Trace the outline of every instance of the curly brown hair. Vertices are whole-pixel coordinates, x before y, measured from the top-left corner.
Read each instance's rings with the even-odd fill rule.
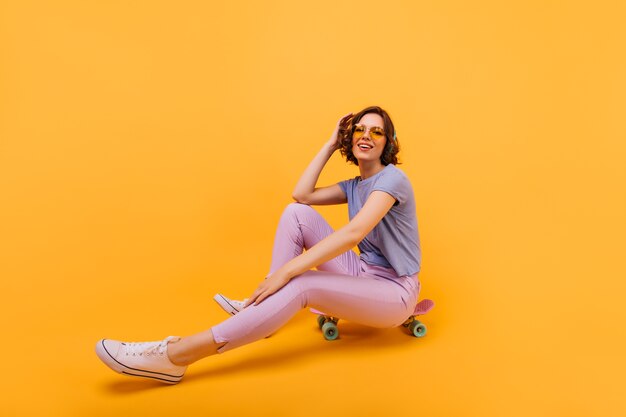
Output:
[[[400,150],[400,147],[393,123],[387,112],[378,106],[371,106],[362,110],[354,115],[349,122],[341,126],[339,132],[341,148],[339,148],[341,155],[345,157],[347,162],[351,162],[358,166],[358,161],[352,151],[352,138],[355,126],[365,114],[372,113],[378,114],[383,118],[386,141],[385,146],[380,158],[382,164],[386,166],[390,163],[396,165],[400,164],[397,159],[397,155]]]

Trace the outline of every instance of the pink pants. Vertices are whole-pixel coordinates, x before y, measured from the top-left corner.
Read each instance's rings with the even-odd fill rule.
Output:
[[[216,343],[228,342],[217,351],[220,353],[266,337],[288,322],[301,308],[312,307],[332,316],[369,326],[382,328],[400,326],[413,312],[420,289],[418,275],[398,276],[393,269],[367,264],[353,251],[349,250],[333,259],[292,279],[289,283],[257,305],[251,305],[211,329]],[[287,262],[331,234],[333,230],[318,212],[308,205],[291,203],[285,209],[280,219],[274,243],[270,273],[275,271]]]

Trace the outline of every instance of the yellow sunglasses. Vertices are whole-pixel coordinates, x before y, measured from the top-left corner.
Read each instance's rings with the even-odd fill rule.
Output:
[[[379,140],[381,139],[386,135],[383,129],[377,126],[375,126],[370,128],[369,127],[370,137],[375,140]],[[353,139],[359,139],[366,133],[367,129],[364,125],[357,124],[354,128],[353,135]]]

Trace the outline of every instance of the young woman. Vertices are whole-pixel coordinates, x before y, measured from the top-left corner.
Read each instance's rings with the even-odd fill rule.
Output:
[[[393,124],[387,112],[375,105],[341,118],[331,136],[303,173],[293,192],[293,197],[297,202],[288,205],[280,218],[274,244],[270,270],[265,279],[243,304],[243,308],[230,312],[235,315],[205,331],[186,337],[171,336],[156,342],[125,342],[103,339],[96,343],[96,354],[110,368],[125,375],[148,378],[171,384],[179,383],[189,365],[207,356],[223,352],[266,337],[282,326],[302,308],[312,307],[332,316],[374,327],[392,327],[401,325],[413,312],[420,289],[419,274],[421,263],[421,252],[413,191],[407,176],[396,167],[399,145]],[[326,187],[316,188],[317,181],[324,166],[337,149],[345,158],[359,167],[360,176]],[[310,205],[348,204],[350,223],[335,232]],[[360,251],[360,256],[351,250],[357,244]]]

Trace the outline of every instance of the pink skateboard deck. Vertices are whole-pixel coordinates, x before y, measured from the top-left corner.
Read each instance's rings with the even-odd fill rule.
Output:
[[[326,314],[318,310],[311,308],[310,311],[311,313],[319,315],[324,315]]]
[[[435,304],[432,300],[428,299],[424,299],[417,303],[417,304],[414,310],[413,315],[417,316],[418,315],[423,315],[427,313],[433,308]]]

